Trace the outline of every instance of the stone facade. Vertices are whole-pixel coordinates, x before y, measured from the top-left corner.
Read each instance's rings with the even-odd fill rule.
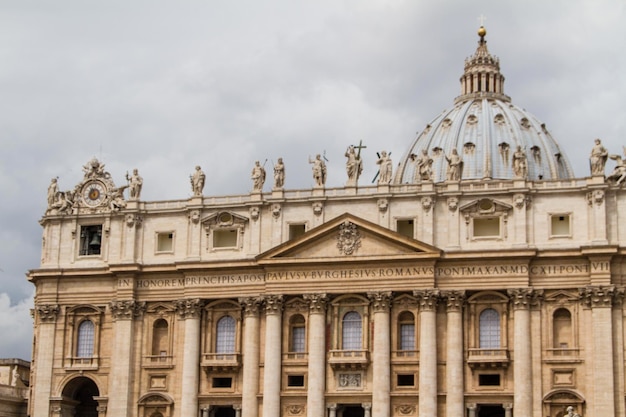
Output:
[[[30,363],[20,359],[0,359],[0,416],[7,417],[27,417],[27,410],[29,390]]]
[[[323,181],[310,190],[255,190],[248,195],[204,197],[200,186],[188,200],[145,202],[136,197],[126,201],[99,160],[85,165],[85,179],[70,192],[60,195],[56,187],[43,220],[42,265],[28,274],[36,289],[33,389],[30,416],[249,417],[291,416],[368,417],[563,417],[569,411],[583,415],[626,417],[624,351],[625,228],[626,196],[621,185],[598,175],[586,178],[530,179],[527,174],[508,179],[458,179],[436,182],[422,174],[416,182],[382,181],[376,186],[359,187],[353,177],[344,188],[325,188]]]

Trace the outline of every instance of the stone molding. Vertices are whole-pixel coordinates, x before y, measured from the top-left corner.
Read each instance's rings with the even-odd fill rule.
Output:
[[[239,298],[239,302],[242,306],[244,310],[244,315],[247,317],[258,317],[260,313],[261,304],[263,303],[264,299],[261,297],[243,297]]]
[[[519,288],[506,290],[508,294],[512,304],[514,310],[522,310],[529,309],[530,307],[538,305],[538,304],[543,296],[543,290],[536,290],[531,287],[526,288]]]
[[[615,286],[611,285],[609,286],[588,286],[579,290],[583,302],[587,307],[594,308],[612,308],[616,294],[616,290]],[[620,288],[617,292],[619,294],[623,297],[623,289]]]
[[[461,311],[465,303],[466,299],[466,295],[464,290],[447,290],[441,292],[441,297],[446,303],[446,307],[448,312],[453,311]]]
[[[60,311],[60,307],[55,304],[44,304],[40,305],[36,305],[35,308],[40,321],[45,323],[46,322],[50,323],[55,322],[57,318]]]
[[[137,302],[133,300],[112,300],[109,305],[114,320],[131,320],[136,317],[140,317],[146,310],[146,302]]]
[[[436,311],[437,306],[440,298],[440,291],[437,289],[428,289],[426,290],[415,290],[413,294],[417,299],[421,310],[426,311]]]
[[[281,314],[283,309],[283,295],[267,295],[264,300],[265,304],[265,309],[266,315],[271,315]]]
[[[369,299],[372,301],[372,307],[374,312],[389,312],[391,305],[392,298],[392,294],[391,290],[386,292],[372,292],[367,294]]]
[[[195,299],[183,299],[175,301],[175,307],[181,319],[195,318],[199,318],[205,302],[197,298]]]
[[[316,313],[321,314],[325,313],[328,300],[326,294],[303,294],[303,298],[308,302],[309,306],[310,313],[312,314]]]

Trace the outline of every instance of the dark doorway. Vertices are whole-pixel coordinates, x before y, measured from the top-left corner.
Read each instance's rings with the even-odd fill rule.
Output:
[[[486,405],[478,404],[478,410],[477,417],[505,417],[505,411],[502,405]]]
[[[99,391],[95,383],[91,379],[84,377],[80,377],[74,379],[67,384],[63,391],[63,396],[76,402],[74,417],[98,417],[98,402],[93,398],[99,396]]]
[[[352,405],[346,405],[345,407],[344,405],[342,412],[341,417],[364,417],[364,409],[359,404],[358,406]]]
[[[235,417],[235,410],[231,407],[216,407],[215,411],[213,415],[215,417]]]

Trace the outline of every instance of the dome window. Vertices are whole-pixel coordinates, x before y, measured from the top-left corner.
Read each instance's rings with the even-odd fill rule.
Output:
[[[436,156],[440,156],[442,152],[442,148],[438,147],[434,147],[432,150],[433,155]]]
[[[531,153],[536,163],[539,165],[541,164],[541,151],[539,147],[537,146],[533,146],[530,148],[531,152]]]
[[[442,127],[447,128],[451,126],[452,124],[452,120],[448,118],[445,118],[442,123]]]
[[[475,148],[475,144],[471,142],[468,142],[463,145],[463,147],[464,153],[467,154],[471,155],[474,154]]]
[[[505,123],[505,119],[503,115],[500,113],[498,113],[494,118],[494,123],[501,125],[502,125]]]
[[[523,128],[528,129],[532,126],[531,125],[528,119],[524,117],[524,118],[521,119],[520,123]]]
[[[478,121],[478,120],[477,116],[472,114],[473,115],[468,116],[467,120],[467,124],[469,125],[473,125],[477,123]]]

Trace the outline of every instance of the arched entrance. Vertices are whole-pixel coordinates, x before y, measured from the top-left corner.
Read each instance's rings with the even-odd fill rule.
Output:
[[[217,406],[219,407],[215,407],[214,413],[211,415],[214,417],[235,417],[236,415],[235,411],[232,407],[224,406]]]
[[[83,417],[98,417],[98,402],[96,398],[99,397],[99,390],[94,381],[86,377],[77,377],[68,382],[62,392],[64,416]]]
[[[340,417],[364,417],[364,408],[360,405],[344,405],[340,410]]]

